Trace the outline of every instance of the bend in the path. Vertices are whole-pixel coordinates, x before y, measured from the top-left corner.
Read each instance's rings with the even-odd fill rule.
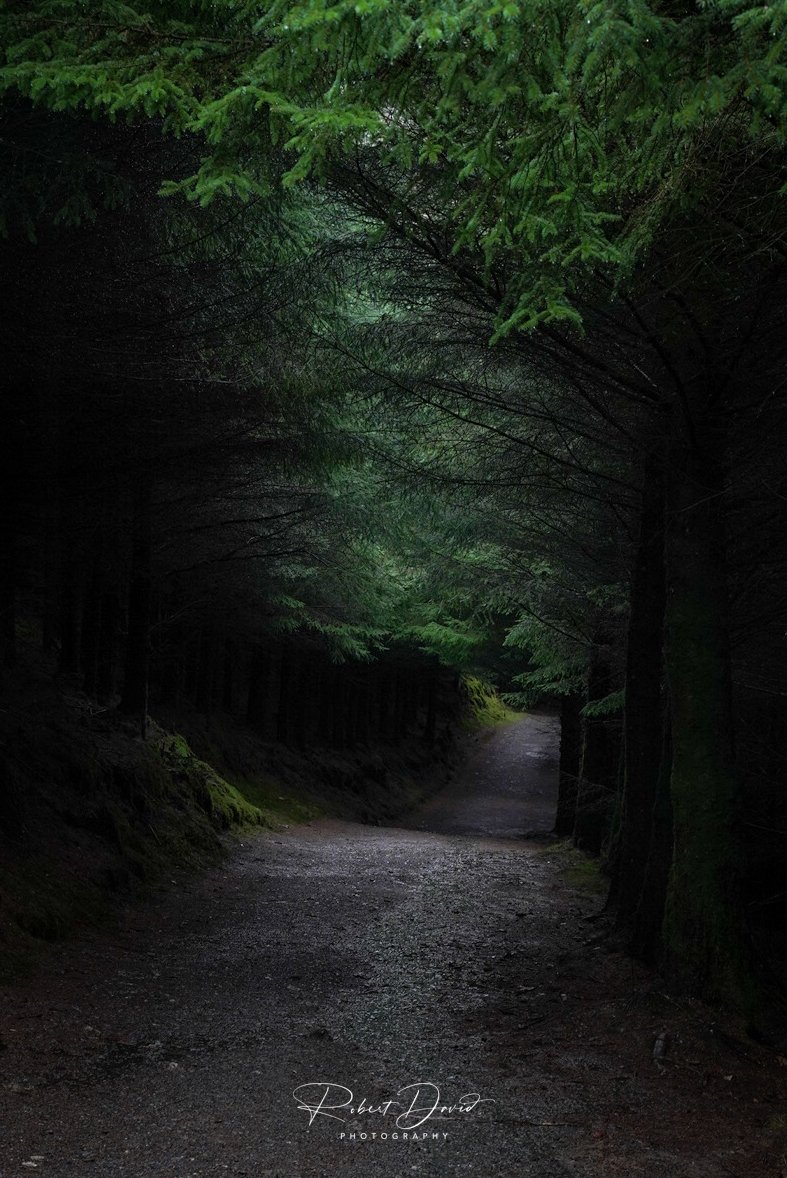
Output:
[[[3,991],[6,1018],[0,1062],[0,1175],[38,1171],[50,1178],[600,1178],[768,1178],[778,1170],[763,1167],[755,1118],[767,1107],[770,1080],[740,1058],[714,1066],[700,1085],[694,1065],[702,1046],[687,1039],[672,1070],[661,1073],[651,1061],[652,1036],[669,1020],[679,1042],[675,1008],[665,1003],[644,973],[589,944],[584,918],[598,906],[595,897],[574,891],[557,875],[554,849],[526,842],[523,834],[551,826],[555,731],[548,717],[528,717],[481,742],[454,783],[410,818],[425,829],[359,827],[349,823],[321,822],[255,838],[226,864],[132,914],[118,934],[62,949],[28,991]],[[470,1118],[435,1119],[436,1139],[372,1139],[382,1120],[358,1114],[338,1124],[324,1117],[310,1126],[292,1096],[298,1085],[320,1080],[349,1086],[355,1095],[377,1103],[411,1082],[434,1081],[448,1100],[474,1090],[490,1100]]]
[[[553,827],[557,800],[559,726],[557,717],[547,713],[528,713],[510,724],[481,732],[472,751],[453,780],[402,821],[401,826],[445,834],[515,839],[547,834]]]

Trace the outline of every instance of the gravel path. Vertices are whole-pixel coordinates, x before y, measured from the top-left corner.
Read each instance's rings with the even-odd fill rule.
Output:
[[[554,801],[556,728],[549,717],[531,716],[479,742],[457,780],[395,830],[323,821],[249,839],[225,865],[130,913],[120,932],[59,950],[32,984],[2,994],[0,1175],[41,1172],[54,1178],[226,1178],[337,1178],[581,1176],[671,1178],[779,1175],[779,1144],[772,1123],[786,1112],[776,1064],[735,1038],[718,1038],[702,1016],[663,999],[656,980],[598,943],[599,896],[571,886],[565,876],[566,852],[522,836],[549,828]],[[653,1038],[667,1028],[673,1049],[663,1067],[651,1059]]]

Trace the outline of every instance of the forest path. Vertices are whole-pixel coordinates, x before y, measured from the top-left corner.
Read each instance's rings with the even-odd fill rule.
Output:
[[[566,882],[566,852],[515,835],[550,826],[557,728],[548,717],[534,716],[496,731],[478,744],[455,782],[410,817],[410,828],[377,828],[323,821],[249,839],[226,864],[130,913],[121,931],[60,950],[28,987],[2,990],[4,1050],[0,1051],[0,1175],[40,1172],[58,1178],[222,1178],[232,1174],[255,1178],[403,1178],[407,1176],[671,1178],[778,1175],[775,1139],[762,1128],[785,1108],[774,1091],[773,1069],[747,1045],[708,1036],[705,1022],[662,998],[650,975],[597,945],[586,918],[599,909],[601,899]],[[471,1110],[396,1127],[394,1114],[339,1111],[342,1121],[298,1109],[293,1090],[316,1083],[341,1085],[372,1106],[413,1096],[396,1094],[406,1085],[421,1083],[420,1105],[438,1085],[442,1104],[476,1092],[485,1101]],[[667,1026],[675,1045],[663,1068],[651,1060],[653,1038]]]

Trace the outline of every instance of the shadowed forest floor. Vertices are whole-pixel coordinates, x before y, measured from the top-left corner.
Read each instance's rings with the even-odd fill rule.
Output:
[[[604,944],[593,872],[571,851],[544,838],[552,819],[557,729],[552,718],[535,714],[481,737],[456,779],[395,829],[325,821],[249,836],[227,863],[129,913],[119,931],[57,950],[32,982],[2,990],[0,1173],[76,1176],[307,1178],[476,1175],[480,1178],[585,1176],[662,1178],[777,1177],[784,1169],[787,1063],[714,1022],[712,1012],[664,997],[657,979]],[[343,1085],[375,1108],[412,1083],[422,1083],[421,1104],[438,1085],[441,1105],[476,1092],[485,1101],[468,1112],[433,1117],[416,1129],[396,1128],[394,1114],[337,1110],[338,1120],[300,1110],[292,1093],[300,1084]],[[653,1061],[653,1043],[662,1032],[670,1036],[664,1062]]]

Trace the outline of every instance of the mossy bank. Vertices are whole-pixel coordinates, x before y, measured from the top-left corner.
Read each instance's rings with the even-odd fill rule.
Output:
[[[462,730],[490,720],[496,699],[473,680],[454,730],[446,728],[435,747],[413,739],[395,747],[293,749],[264,740],[227,714],[208,718],[193,711],[161,716],[142,741],[137,726],[110,709],[100,709],[66,683],[45,684],[39,676],[19,677],[0,715],[3,756],[0,769],[0,978],[12,978],[27,971],[49,944],[88,928],[112,923],[121,907],[135,896],[172,884],[180,875],[219,861],[235,838],[328,815],[377,824],[392,821],[448,779],[458,755]]]

